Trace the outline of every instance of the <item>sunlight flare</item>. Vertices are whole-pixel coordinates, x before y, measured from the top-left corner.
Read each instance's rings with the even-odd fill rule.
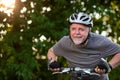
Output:
[[[0,0],[0,11],[6,13],[9,17],[10,15],[10,13],[11,15],[15,6],[15,0]]]

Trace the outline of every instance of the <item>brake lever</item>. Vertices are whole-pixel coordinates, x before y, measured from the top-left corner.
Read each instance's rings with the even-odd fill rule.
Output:
[[[101,58],[102,61],[105,66],[107,67],[109,73],[111,71],[111,67],[110,69],[108,62],[103,58]]]
[[[60,73],[58,74],[66,73],[70,72],[70,68],[61,68],[60,71],[51,73],[53,74],[57,74]]]

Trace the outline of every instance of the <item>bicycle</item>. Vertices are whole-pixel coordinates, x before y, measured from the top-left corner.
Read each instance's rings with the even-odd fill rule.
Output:
[[[99,79],[101,75],[97,73],[95,73],[94,69],[88,68],[72,67],[65,68],[63,67],[59,69],[61,70],[58,72],[54,72],[52,73],[53,75],[58,74],[70,73],[71,74],[74,79],[75,77],[75,80],[95,80],[91,78],[96,77],[96,79]],[[102,61],[104,65],[108,68],[108,73],[110,70],[109,66],[107,62],[104,58],[101,58]],[[90,77],[90,79],[86,79],[89,77]]]

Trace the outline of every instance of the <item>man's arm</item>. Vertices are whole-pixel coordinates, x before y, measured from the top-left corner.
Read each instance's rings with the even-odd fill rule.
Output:
[[[57,61],[57,57],[54,52],[52,48],[51,47],[48,51],[47,55],[48,59],[48,69],[54,72],[59,72],[61,67],[61,66]]]
[[[53,48],[51,48],[48,50],[47,57],[50,62],[50,63],[56,61],[57,61],[57,57],[54,53]]]
[[[109,62],[108,65],[109,63],[109,68],[113,69],[114,68],[118,66],[119,64],[120,66],[120,53],[116,53],[118,54],[115,54]],[[103,69],[98,68],[101,66],[99,65],[100,66],[95,68],[95,72],[102,74],[106,73],[106,71],[107,70]],[[104,66],[102,65],[101,65],[102,67]]]
[[[116,66],[120,65],[120,53],[116,53],[118,54],[115,54],[109,62],[109,63],[112,67],[113,68],[118,67]]]

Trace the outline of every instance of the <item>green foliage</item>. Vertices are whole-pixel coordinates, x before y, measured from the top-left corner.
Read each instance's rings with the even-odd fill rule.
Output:
[[[68,74],[64,75],[57,75],[55,76],[50,73],[52,72],[47,70],[47,60],[46,55],[49,48],[59,40],[62,36],[70,34],[69,33],[69,29],[68,31],[69,24],[67,21],[68,17],[74,12],[78,12],[81,11],[89,13],[93,16],[94,22],[94,26],[91,31],[101,34],[102,34],[104,30],[106,33],[105,37],[106,36],[112,38],[110,39],[116,42],[116,43],[120,43],[120,13],[120,2],[116,0],[64,0],[25,0],[27,1],[23,2],[20,0],[16,0],[16,3],[15,8],[12,15],[11,16],[7,16],[4,12],[0,12],[0,31],[5,31],[8,33],[4,34],[0,32],[0,80],[61,80],[68,80],[69,76]],[[118,66],[117,68],[113,70],[110,74],[110,80],[119,80],[119,75],[116,73],[118,73],[120,69]],[[63,60],[60,61],[62,65],[67,66],[66,62],[63,58],[59,58]],[[23,12],[20,11],[23,10],[23,7],[27,10]],[[44,35],[45,39],[40,38]]]

